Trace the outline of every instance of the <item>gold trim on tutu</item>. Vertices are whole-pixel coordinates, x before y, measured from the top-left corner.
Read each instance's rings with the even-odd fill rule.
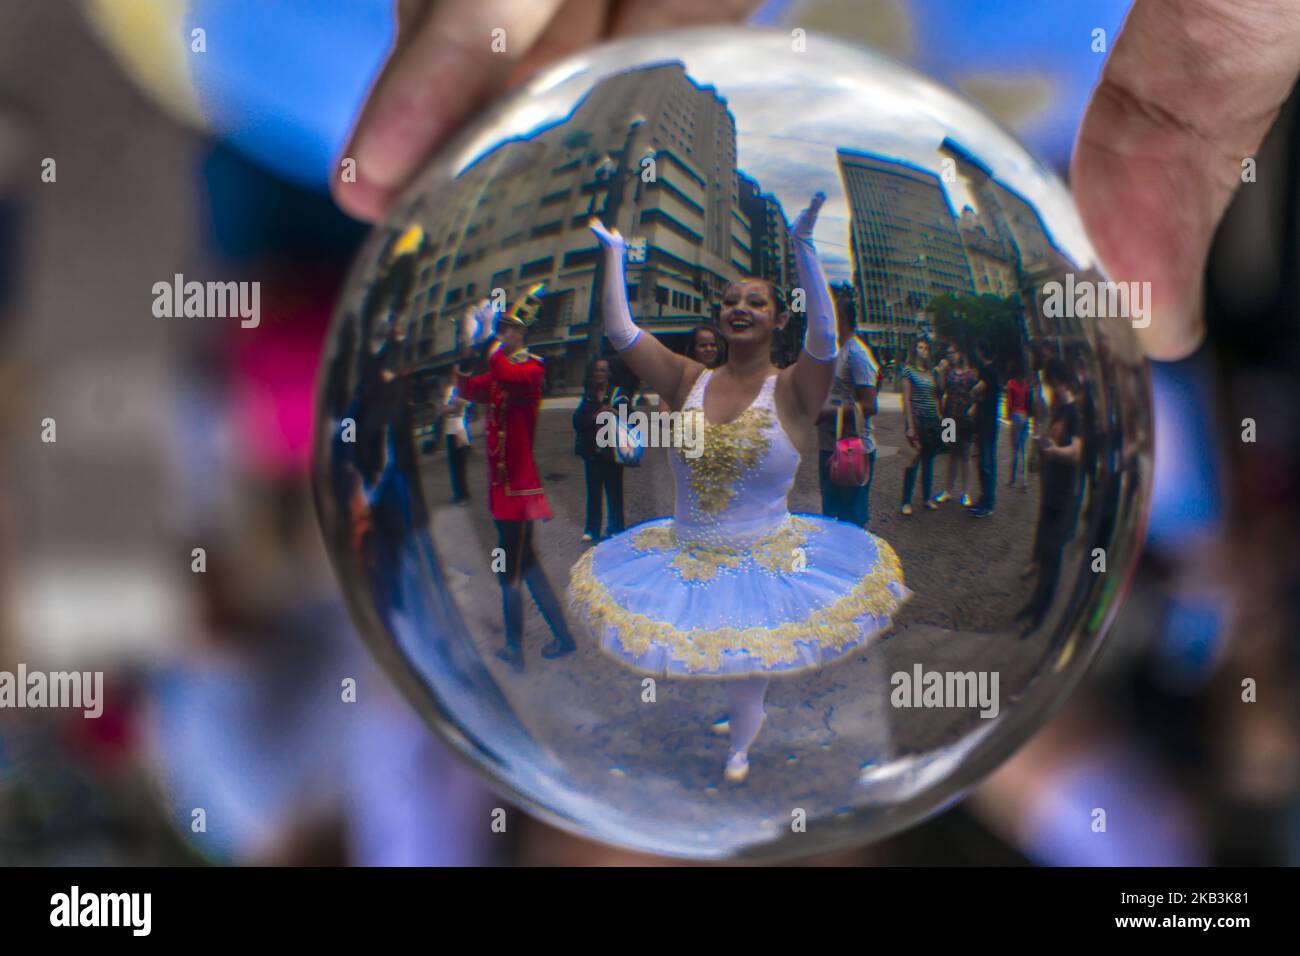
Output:
[[[767,669],[795,664],[807,655],[796,648],[795,641],[810,642],[836,652],[862,639],[864,631],[857,619],[867,614],[891,619],[909,596],[903,582],[901,563],[889,543],[876,537],[879,559],[877,566],[830,606],[809,614],[804,620],[788,622],[772,627],[760,627],[681,630],[671,624],[621,607],[593,572],[594,549],[584,553],[573,568],[568,593],[571,608],[587,622],[605,651],[635,669],[628,660],[604,645],[608,628],[614,628],[619,645],[635,661],[661,645],[669,648],[671,660],[683,662],[688,674],[721,671],[723,652],[743,650]],[[897,581],[905,596],[895,596],[887,586]]]
[[[807,519],[792,516],[783,522],[778,530],[757,540],[748,549],[707,538],[679,540],[672,523],[637,531],[632,541],[632,548],[642,552],[663,551],[680,549],[670,566],[677,570],[683,581],[710,581],[724,568],[738,568],[750,557],[759,566],[770,572],[779,573],[795,570],[796,550],[806,547],[809,535],[820,530],[817,524]]]

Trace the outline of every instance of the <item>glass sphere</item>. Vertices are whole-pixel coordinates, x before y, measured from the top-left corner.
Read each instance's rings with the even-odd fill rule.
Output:
[[[830,38],[739,28],[670,32],[602,46],[553,67],[470,123],[432,162],[364,247],[336,312],[320,385],[315,488],[324,533],[356,623],[376,658],[440,735],[511,798],[565,830],[676,858],[781,859],[845,848],[897,831],[955,801],[1039,729],[1084,673],[1113,618],[1143,535],[1151,465],[1149,387],[1133,330],[1142,305],[1100,275],[1069,194],[1056,178],[979,110],[906,68]]]

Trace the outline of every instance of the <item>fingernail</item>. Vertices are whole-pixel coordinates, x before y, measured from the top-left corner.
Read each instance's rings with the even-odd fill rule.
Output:
[[[409,110],[375,117],[368,129],[364,130],[354,144],[359,176],[374,185],[389,190],[401,187],[415,170],[424,144],[436,142],[441,126],[430,116],[413,117]]]
[[[362,221],[375,222],[385,215],[393,197],[388,191],[373,185],[363,178],[358,177],[357,181],[344,184],[336,184],[332,191],[334,196],[340,207],[349,215]]]
[[[394,152],[391,148],[385,149],[376,144],[374,135],[369,135],[362,140],[356,150],[358,176],[375,186],[387,189],[394,188],[403,181],[405,163]]]

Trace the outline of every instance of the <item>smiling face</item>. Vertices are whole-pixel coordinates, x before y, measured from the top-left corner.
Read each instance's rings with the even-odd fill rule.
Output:
[[[719,344],[715,335],[711,329],[699,329],[695,333],[693,352],[696,360],[707,367],[713,368],[719,355]]]
[[[727,288],[722,299],[719,322],[724,336],[731,347],[744,346],[752,343],[769,342],[777,329],[783,328],[789,316],[781,310],[773,294],[771,287],[766,281],[758,279],[747,279],[732,283]]]

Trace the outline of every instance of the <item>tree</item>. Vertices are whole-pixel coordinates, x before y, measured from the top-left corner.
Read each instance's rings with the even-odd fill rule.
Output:
[[[1020,357],[1024,351],[1021,330],[1021,303],[1017,298],[992,295],[944,294],[931,299],[926,310],[932,317],[936,335],[941,339],[955,343],[966,355],[973,358],[975,343],[982,339],[986,341],[994,356],[1000,360]]]

